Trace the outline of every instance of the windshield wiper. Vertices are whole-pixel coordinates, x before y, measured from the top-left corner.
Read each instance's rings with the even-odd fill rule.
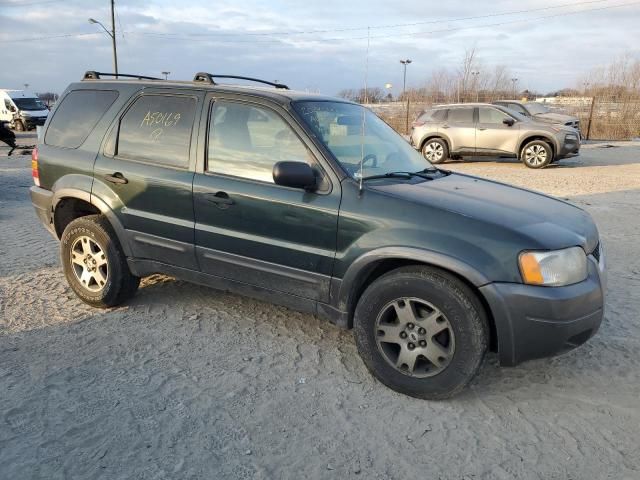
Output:
[[[383,174],[372,175],[363,177],[362,181],[375,179],[394,178],[400,178],[409,179],[415,176],[421,176],[420,172],[394,171],[396,172],[390,172]]]

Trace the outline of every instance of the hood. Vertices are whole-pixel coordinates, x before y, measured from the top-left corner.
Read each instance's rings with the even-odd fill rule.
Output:
[[[566,202],[542,194],[496,182],[460,174],[453,173],[440,179],[412,184],[401,182],[370,186],[375,190],[411,201],[454,212],[460,215],[495,225],[502,229],[509,229],[529,238],[531,242],[531,248],[556,249],[579,245],[589,254],[596,247],[598,240],[597,228],[590,215],[581,209]]]
[[[549,112],[550,113],[545,113],[533,115],[534,120],[549,123],[557,123],[564,124],[571,121],[572,122],[578,120],[576,117],[564,114]]]

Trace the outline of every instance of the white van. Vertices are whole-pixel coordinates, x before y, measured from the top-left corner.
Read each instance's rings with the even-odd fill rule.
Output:
[[[20,90],[0,90],[0,122],[8,122],[10,127],[18,131],[24,131],[33,129],[37,126],[44,125],[50,110],[36,95],[26,91]]]

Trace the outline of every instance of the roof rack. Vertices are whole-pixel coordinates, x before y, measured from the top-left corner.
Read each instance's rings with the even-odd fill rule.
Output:
[[[101,79],[102,76],[106,76],[119,78],[120,77],[131,78],[135,78],[141,80],[161,80],[160,78],[140,75],[124,74],[120,74],[92,71],[86,71],[83,77],[83,80],[96,80]]]
[[[272,86],[278,89],[289,89],[288,85],[268,81],[250,77],[230,75],[216,75],[204,72],[198,72],[194,77],[193,81],[198,82],[207,83],[212,85],[216,85],[214,78],[230,79],[234,79],[245,80],[264,84]]]

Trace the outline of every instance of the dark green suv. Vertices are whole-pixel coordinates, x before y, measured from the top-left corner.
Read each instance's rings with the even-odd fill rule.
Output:
[[[441,399],[459,391],[474,377],[488,348],[497,352],[503,366],[563,352],[583,343],[597,331],[603,316],[604,258],[595,224],[587,213],[568,203],[512,186],[436,169],[378,117],[362,106],[333,98],[294,92],[280,84],[258,87],[219,84],[218,76],[199,72],[192,81],[165,81],[146,77],[105,79],[103,74],[88,71],[83,81],[69,85],[50,117],[32,161],[34,182],[31,195],[38,217],[61,243],[61,261],[68,283],[82,300],[96,307],[113,307],[133,296],[143,276],[158,272],[201,284],[248,295],[323,317],[344,328],[354,328],[358,350],[368,368],[384,385],[420,398]]]

